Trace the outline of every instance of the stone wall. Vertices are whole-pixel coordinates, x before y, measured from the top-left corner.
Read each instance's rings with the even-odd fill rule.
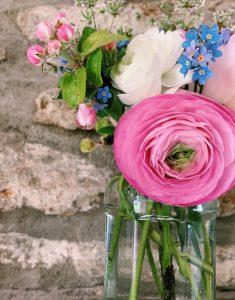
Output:
[[[1,0],[0,9],[0,212],[0,299],[35,300],[59,299],[64,300],[78,299],[95,300],[102,299],[103,267],[103,215],[102,206],[105,184],[115,171],[110,148],[100,149],[89,155],[82,155],[79,151],[79,139],[95,135],[75,129],[73,121],[74,113],[64,106],[54,102],[51,97],[55,91],[50,89],[56,86],[56,79],[40,73],[40,68],[34,68],[27,62],[25,54],[28,45],[32,43],[35,26],[41,19],[54,15],[61,9],[65,10],[76,22],[78,10],[74,9],[72,0],[27,0],[23,1],[11,0]],[[222,199],[221,216],[218,220],[217,277],[218,299],[235,299],[235,238],[233,232],[235,228],[235,202],[234,191]],[[159,1],[153,1],[149,4],[139,1],[140,4],[131,4],[119,22],[127,24],[131,12],[142,9],[146,15],[151,11],[158,13]],[[234,1],[211,0],[209,4],[209,9],[222,8],[230,4],[234,6]],[[137,24],[133,23],[137,30],[143,29],[146,24],[142,23]]]

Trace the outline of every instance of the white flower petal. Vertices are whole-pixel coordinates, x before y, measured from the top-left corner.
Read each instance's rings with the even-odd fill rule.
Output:
[[[168,88],[175,87],[179,87],[183,85],[188,84],[192,82],[192,78],[193,72],[192,70],[188,72],[188,73],[185,78],[184,76],[181,72],[180,74],[181,65],[177,64],[162,76],[162,85],[165,87],[170,87]]]
[[[159,31],[159,28],[151,28],[144,33],[138,35],[132,39],[127,48],[126,54],[122,59],[118,66],[113,69],[111,73],[111,77],[113,81],[114,86],[123,92],[120,96],[120,100],[127,105],[133,105],[145,98],[158,95],[162,92],[162,87],[166,86],[168,88],[177,87],[185,84],[185,80],[180,72],[176,71],[174,67],[183,50],[182,46],[183,40],[184,40],[179,31],[170,32]],[[186,81],[188,82],[188,77]]]

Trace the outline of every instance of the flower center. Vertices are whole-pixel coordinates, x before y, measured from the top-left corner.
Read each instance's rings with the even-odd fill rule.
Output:
[[[198,61],[201,62],[202,62],[206,59],[205,58],[203,55],[199,55],[198,57]]]
[[[192,163],[194,156],[195,158],[195,153],[194,149],[189,146],[186,145],[181,143],[177,143],[170,152],[165,161],[171,168],[176,170],[178,171],[182,171]]]
[[[205,71],[204,70],[200,70],[199,73],[200,75],[204,75],[205,73]]]
[[[192,50],[191,49],[190,56],[194,56],[195,52],[196,51]]]
[[[210,34],[208,34],[207,37],[208,40],[212,39],[212,35]]]
[[[106,96],[106,92],[104,90],[102,93],[103,98],[104,97]]]
[[[190,66],[188,65],[190,64],[188,60],[186,62],[186,66]]]

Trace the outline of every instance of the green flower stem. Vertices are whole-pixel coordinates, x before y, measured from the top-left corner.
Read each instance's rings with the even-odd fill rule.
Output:
[[[160,278],[158,274],[158,272],[155,266],[154,259],[152,253],[150,243],[148,238],[147,243],[146,250],[150,266],[151,270],[154,280],[159,292],[161,299],[164,299],[164,296],[162,283]]]
[[[162,244],[159,248],[159,258],[161,266],[161,272],[163,284],[164,298],[164,300],[170,300],[175,299],[176,295],[175,294],[175,279],[174,268],[172,263],[171,242],[171,225],[169,221],[167,220],[163,220],[159,222],[159,228],[162,238]],[[156,211],[158,215],[162,215],[166,218],[169,218],[170,214],[170,207],[168,206],[163,206],[160,204],[156,203],[155,206]]]
[[[183,277],[189,281],[191,285],[193,293],[196,299],[197,300],[202,300],[201,296],[199,294],[198,289],[194,280],[192,274],[189,264],[184,260],[183,260],[181,251],[178,248],[172,239],[171,235],[170,237],[171,241],[171,252],[172,254],[175,258],[179,268],[179,270]],[[156,230],[156,229],[151,228],[150,231],[150,237],[156,244],[161,245],[161,242],[160,235]],[[193,262],[195,260],[192,260],[192,264]]]
[[[204,89],[204,85],[200,85],[200,89],[199,94],[202,94]]]
[[[118,182],[118,187],[117,187],[119,195],[120,201],[120,206],[116,217],[115,218],[115,224],[114,224],[112,240],[111,245],[108,256],[108,277],[110,273],[111,275],[112,269],[113,261],[115,257],[120,235],[121,227],[123,222],[124,216],[123,211],[126,207],[129,202],[126,198],[126,195],[124,191],[124,178],[121,176],[122,177],[116,176],[110,184],[111,187],[117,180]]]
[[[171,245],[172,253],[176,260],[180,271],[183,276],[190,282],[192,289],[192,291],[196,300],[202,300],[202,299],[195,281],[194,280],[190,267],[188,263],[182,259],[181,253],[180,251],[172,239],[171,235],[170,237],[171,241]]]
[[[202,228],[204,239],[204,248],[205,262],[206,264],[211,266],[212,262],[212,257],[209,238],[206,226],[202,219]],[[205,273],[203,275],[205,279],[205,283],[206,297],[207,300],[213,300],[213,277],[211,274]]]
[[[95,17],[95,13],[93,7],[91,6],[89,6],[92,18],[95,30],[96,29],[97,29],[96,21]]]
[[[136,269],[133,275],[134,277],[133,279],[129,297],[129,300],[138,300],[138,294],[142,269],[143,265],[144,256],[147,244],[151,223],[151,219],[149,219],[145,221],[144,220],[143,225],[142,234],[138,251],[138,253],[136,265]],[[146,215],[151,215],[153,208],[154,203],[152,201],[147,203],[146,210]]]
[[[191,255],[190,257],[189,255],[184,253],[180,253],[180,257],[184,258],[187,260],[195,266],[199,268],[203,268],[204,270],[210,274],[214,273],[212,268],[211,265],[208,264],[199,260],[199,259]],[[150,235],[149,233],[150,238],[155,244],[160,245],[162,243],[160,235],[155,228],[151,228],[150,231]]]
[[[111,246],[108,255],[108,270],[107,268],[108,275],[108,277],[112,270],[113,261],[115,257],[119,239],[121,229],[123,218],[123,216],[119,215],[117,215],[115,219],[115,224],[114,224],[112,240]]]
[[[201,269],[206,272],[210,275],[214,276],[214,271],[212,267],[200,259],[196,257],[194,257],[192,256],[187,253],[183,253],[182,252],[181,257],[185,259],[189,262],[195,266],[196,266],[200,269]]]

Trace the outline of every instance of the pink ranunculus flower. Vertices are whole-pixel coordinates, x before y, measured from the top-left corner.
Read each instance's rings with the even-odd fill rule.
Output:
[[[27,56],[30,63],[37,66],[41,65],[44,59],[45,53],[45,48],[39,45],[33,45],[29,47],[27,51]]]
[[[114,142],[114,155],[118,167],[128,182],[141,193],[152,199],[169,205],[190,206],[200,204],[215,199],[225,192],[232,188],[235,183],[235,115],[233,111],[201,95],[188,92],[181,92],[174,94],[164,94],[147,99],[136,105],[126,112],[120,120],[115,131]]]
[[[49,20],[44,20],[46,21],[43,21],[39,24],[37,29],[36,31],[36,35],[39,40],[44,41],[48,41],[55,33],[55,29],[53,25]]]
[[[215,62],[210,63],[210,69],[213,71],[214,75],[211,79],[210,78],[205,86],[203,94],[208,97],[216,101],[225,105],[235,111],[235,34],[233,34],[229,41],[227,45],[221,46],[220,50],[223,52],[223,56],[221,57]]]
[[[59,55],[61,47],[61,42],[57,40],[52,40],[48,42],[47,46],[47,50],[48,54],[53,55]]]
[[[74,29],[72,25],[68,24],[64,24],[62,25],[58,28],[56,33],[58,40],[64,43],[67,43],[73,38],[74,34]]]
[[[94,108],[83,103],[79,105],[79,108],[77,112],[77,124],[80,128],[88,130],[90,130],[95,127],[96,121],[96,112]]]

